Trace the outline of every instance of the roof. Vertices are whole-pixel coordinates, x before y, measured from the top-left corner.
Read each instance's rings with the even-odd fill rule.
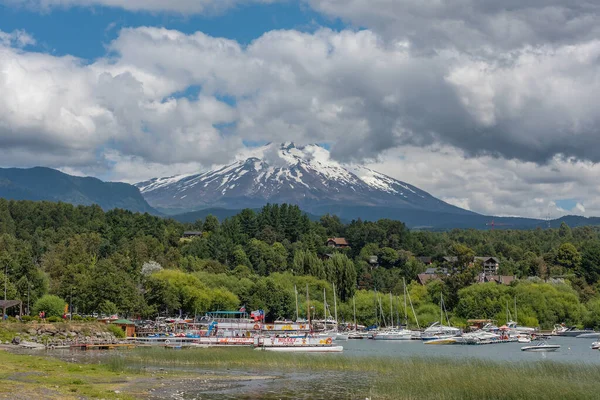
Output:
[[[444,256],[443,259],[444,261],[451,262],[456,262],[458,261],[458,257],[454,256]]]
[[[19,305],[22,303],[20,300],[0,300],[0,308],[9,308],[14,306]]]
[[[134,325],[136,324],[132,321],[127,319],[119,319],[110,322],[111,324],[128,325]]]
[[[431,264],[432,262],[432,257],[424,256],[420,256],[416,258],[421,262],[425,264]]]
[[[487,256],[477,256],[476,255],[475,260],[487,261],[491,260],[495,262],[495,263],[499,263],[499,259],[495,257]]]
[[[184,230],[183,235],[190,235],[199,236],[203,234],[203,232],[201,231],[185,231]]]
[[[425,285],[430,281],[439,279],[438,275],[434,274],[419,274],[417,275],[419,282],[423,285]]]
[[[328,242],[332,241],[337,245],[343,245],[348,246],[349,244],[345,238],[330,238],[326,241]]]
[[[510,284],[517,279],[516,276],[512,276],[492,275],[487,275],[483,277],[482,283],[483,282],[495,282],[499,284],[509,285]]]
[[[444,274],[446,274],[448,273],[448,269],[447,268],[443,268],[437,267],[438,268],[431,267],[426,269],[425,274],[432,275],[432,274],[436,274],[440,272]]]

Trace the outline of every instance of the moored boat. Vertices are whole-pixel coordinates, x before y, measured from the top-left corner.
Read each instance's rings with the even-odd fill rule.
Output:
[[[560,349],[561,346],[556,344],[549,344],[545,341],[541,341],[531,346],[525,346],[521,347],[522,352],[523,351],[532,352],[553,352],[559,349]]]
[[[574,326],[572,327],[568,327],[564,325],[560,325],[556,324],[551,334],[558,336],[569,337],[580,337],[585,334],[596,334],[598,333],[591,330],[581,330]]]
[[[409,330],[403,329],[392,329],[390,330],[377,332],[373,334],[373,340],[410,340],[413,338],[414,332]]]

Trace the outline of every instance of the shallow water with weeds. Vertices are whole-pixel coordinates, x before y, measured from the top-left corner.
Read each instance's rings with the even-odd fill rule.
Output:
[[[44,353],[51,364],[66,371],[73,371],[72,375],[56,375],[62,391],[66,386],[75,393],[110,393],[115,398],[168,399],[327,399],[465,399],[529,399],[533,398],[556,399],[597,399],[600,392],[600,364],[557,362],[536,358],[536,361],[500,362],[482,358],[459,358],[423,356],[398,357],[343,354],[291,354],[256,351],[249,348],[219,348],[172,350],[160,348],[142,348],[134,350],[81,352],[61,351]],[[46,378],[36,376],[36,363],[15,362],[18,356],[13,355],[6,360],[12,362],[12,374],[3,378],[11,384],[29,384],[35,382],[49,382]],[[50,398],[70,398],[57,396]]]

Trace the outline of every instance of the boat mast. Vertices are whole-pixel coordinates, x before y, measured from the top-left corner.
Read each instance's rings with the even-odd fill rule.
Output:
[[[306,291],[307,309],[307,318],[309,326],[310,326],[311,323],[310,318],[310,307],[309,296],[308,283],[306,286]],[[312,328],[311,329],[312,331]]]
[[[353,298],[353,302],[354,318],[354,330],[357,331],[356,313],[356,310],[355,295]]]
[[[378,294],[377,299],[379,306],[381,317],[381,323],[387,327],[387,323],[385,319],[385,316],[383,312],[382,305],[381,297]]]
[[[339,331],[339,326],[337,312],[337,303],[336,294],[335,283],[333,283],[332,286],[333,286],[334,304],[334,308],[336,327],[336,332]]]
[[[392,294],[391,292],[389,293],[390,297],[390,317],[391,325],[392,329],[394,327],[394,323],[392,322],[394,321],[393,314],[393,310],[392,306],[393,302],[392,298]]]
[[[413,306],[412,301],[410,295],[410,294],[407,290],[406,293],[411,307],[411,309],[415,318],[416,324],[417,324],[417,328],[420,329],[420,325],[419,325],[417,316]]]
[[[294,285],[295,296],[296,312],[296,322],[298,322],[299,318],[299,312],[298,297],[298,293],[296,285]]]
[[[443,325],[443,295],[444,294],[440,293],[441,302],[440,303],[440,324]]]
[[[404,301],[405,319],[405,324],[406,328],[408,328],[407,303],[407,295],[406,297],[407,292],[405,279],[403,276],[403,282],[404,294],[403,292],[404,297]]]
[[[375,319],[376,325],[379,325],[378,312],[377,310],[378,306],[378,297],[376,287],[374,292],[375,298]]]
[[[518,325],[517,307],[516,297],[515,295],[514,301],[515,317],[515,323]]]
[[[326,290],[324,287],[323,291],[324,301],[323,306],[324,304],[324,329],[326,332],[327,328],[327,309],[326,294]]]

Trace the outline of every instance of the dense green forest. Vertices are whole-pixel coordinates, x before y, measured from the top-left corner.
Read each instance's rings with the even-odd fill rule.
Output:
[[[499,230],[495,231],[457,230],[446,232],[409,231],[400,221],[383,220],[372,222],[357,220],[345,225],[335,216],[324,216],[314,223],[294,205],[267,205],[259,212],[248,210],[220,222],[212,215],[191,224],[120,210],[104,211],[98,206],[76,206],[60,203],[0,200],[0,282],[7,282],[7,298],[21,300],[33,308],[36,301],[46,294],[56,295],[69,302],[81,314],[100,313],[149,318],[159,315],[193,315],[220,309],[265,309],[267,320],[296,317],[294,286],[298,288],[301,317],[305,315],[307,285],[309,290],[313,315],[323,316],[323,288],[327,293],[327,303],[333,305],[333,284],[336,290],[340,320],[351,321],[355,298],[358,322],[364,324],[390,324],[390,297],[395,310],[393,318],[404,318],[404,279],[421,327],[439,319],[441,293],[453,323],[463,326],[468,318],[491,318],[503,322],[508,317],[506,304],[517,304],[520,323],[548,327],[561,322],[588,327],[600,327],[600,230],[590,227],[570,229],[565,223],[558,229],[522,231]],[[507,286],[494,283],[474,283],[482,267],[472,262],[474,256],[496,256],[500,261],[500,275],[515,275],[520,279]],[[451,273],[422,287],[416,276],[427,268],[419,261],[418,256],[432,257],[434,266],[447,268]],[[339,249],[325,247],[329,237],[345,237],[351,247]],[[185,230],[202,231],[201,236],[183,240]],[[451,264],[443,261],[443,256],[456,256]],[[377,256],[377,265],[371,264],[372,256]],[[410,312],[410,324],[417,323]]]

